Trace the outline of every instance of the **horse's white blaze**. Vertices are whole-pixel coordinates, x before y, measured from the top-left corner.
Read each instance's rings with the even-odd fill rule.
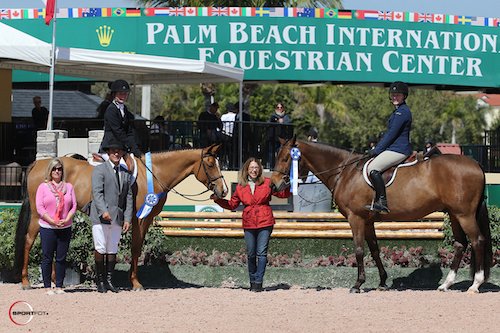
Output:
[[[223,181],[223,197],[226,197],[224,196],[228,193],[228,189],[229,190],[225,181]],[[220,160],[216,159],[216,164],[219,170],[221,170],[219,163],[219,161]]]
[[[450,286],[454,283],[456,276],[456,272],[452,270],[449,272],[446,279],[443,284],[441,284],[438,288],[438,290],[443,291],[447,291]]]
[[[476,272],[474,276],[474,281],[470,288],[469,287],[468,292],[472,292],[477,293],[479,292],[479,287],[484,281],[484,271],[482,270],[477,272]]]

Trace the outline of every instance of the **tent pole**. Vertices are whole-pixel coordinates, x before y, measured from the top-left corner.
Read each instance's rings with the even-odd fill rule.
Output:
[[[47,124],[47,130],[53,130],[53,103],[54,85],[55,65],[56,59],[55,61],[56,47],[56,31],[57,9],[57,0],[54,0],[54,14],[52,22],[53,26],[52,35],[51,61],[49,83],[49,114]]]
[[[239,86],[239,119],[238,123],[239,129],[238,134],[239,132],[238,141],[238,149],[239,159],[238,157],[239,164],[238,168],[241,169],[243,162],[242,150],[243,146],[243,81],[240,81]]]

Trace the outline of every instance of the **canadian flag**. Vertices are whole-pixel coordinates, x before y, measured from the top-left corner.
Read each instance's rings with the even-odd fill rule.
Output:
[[[440,14],[433,14],[433,22],[436,23],[444,23],[445,21],[444,15]]]
[[[46,5],[46,10],[45,21],[46,25],[50,25],[50,21],[53,19],[55,10],[55,1],[57,0],[47,0]]]

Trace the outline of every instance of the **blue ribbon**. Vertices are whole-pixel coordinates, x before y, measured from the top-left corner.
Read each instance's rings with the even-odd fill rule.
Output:
[[[154,191],[153,176],[151,171],[152,167],[151,153],[147,152],[145,155],[146,165],[146,172],[148,193],[145,196],[144,203],[138,211],[136,215],[140,219],[144,218],[148,216],[152,209],[159,201],[162,198],[166,195],[166,192],[162,192],[158,194],[155,194]]]
[[[301,153],[299,149],[295,147],[293,147],[290,151],[290,155],[292,159],[292,165],[290,169],[290,170],[291,192],[295,195],[299,194],[298,193],[298,161],[301,157]]]

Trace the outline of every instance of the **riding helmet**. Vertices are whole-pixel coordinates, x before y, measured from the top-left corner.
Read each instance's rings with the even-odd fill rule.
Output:
[[[409,93],[408,85],[405,83],[400,81],[396,81],[392,83],[389,88],[389,95],[392,93],[401,93],[406,96],[405,97],[405,99],[408,95],[408,91]]]
[[[128,92],[130,91],[130,87],[127,81],[120,79],[118,79],[111,84],[110,88],[112,92]]]

